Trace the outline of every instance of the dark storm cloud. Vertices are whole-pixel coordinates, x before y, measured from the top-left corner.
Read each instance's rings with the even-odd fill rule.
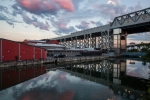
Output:
[[[39,29],[43,30],[47,30],[48,31],[50,27],[48,23],[49,22],[44,23],[39,21],[38,20],[36,17],[32,16],[32,18],[31,18],[25,14],[22,15],[23,21],[27,24],[29,24],[39,28]]]

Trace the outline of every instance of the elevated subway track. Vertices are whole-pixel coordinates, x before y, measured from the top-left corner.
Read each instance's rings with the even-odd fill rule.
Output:
[[[55,38],[51,38],[57,40],[62,44],[68,47],[72,47],[77,48],[77,47],[84,48],[94,48],[109,49],[114,48],[114,37],[113,30],[116,29],[120,28],[122,30],[120,34],[120,35],[123,34],[127,33],[128,34],[138,33],[145,32],[149,32],[150,30],[150,7],[145,9],[144,9],[134,12],[130,13],[120,16],[116,17],[113,21],[113,22],[107,25],[105,25],[88,29],[76,32],[74,32],[69,35],[64,36]]]

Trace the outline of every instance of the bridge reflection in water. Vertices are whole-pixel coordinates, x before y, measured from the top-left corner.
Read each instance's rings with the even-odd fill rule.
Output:
[[[146,89],[147,91],[147,86],[146,86],[148,79],[144,79],[139,77],[134,77],[127,75],[126,68],[127,62],[129,61],[123,60],[118,59],[116,60],[104,60],[100,62],[86,63],[78,64],[74,64],[66,65],[63,70],[62,68],[61,70],[67,72],[72,74],[70,75],[73,75],[87,80],[91,81],[107,86],[114,91],[114,94],[122,96],[124,98],[132,99],[133,100],[137,100],[143,96],[144,96]]]
[[[6,69],[0,70],[0,100],[56,100],[138,100],[145,95],[144,91],[146,91],[146,82],[148,81],[147,77],[139,77],[140,75],[139,74],[137,78],[132,76],[134,76],[138,74],[131,76],[131,71],[133,68],[128,67],[129,63],[132,60],[124,60],[117,59],[113,60],[103,60],[95,62],[75,63],[66,64],[62,65],[56,65],[56,66],[52,64],[33,66],[12,67],[8,69]],[[140,66],[138,61],[134,60],[135,64],[134,63],[134,67],[132,63],[132,67],[136,68],[138,63],[139,67],[139,68],[143,68],[142,63],[142,61]],[[145,75],[147,74],[142,71],[142,70],[139,71]],[[150,72],[150,69],[145,69],[149,70]]]

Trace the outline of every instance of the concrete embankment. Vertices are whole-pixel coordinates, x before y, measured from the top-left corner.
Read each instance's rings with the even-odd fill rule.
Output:
[[[102,55],[104,56],[92,56],[78,57],[72,57],[58,58],[50,58],[38,60],[33,60],[19,61],[4,62],[0,62],[0,68],[6,67],[17,66],[24,66],[31,65],[42,64],[55,63],[53,64],[61,63],[74,62],[78,62],[93,61],[106,59],[112,56],[104,55],[106,56]]]

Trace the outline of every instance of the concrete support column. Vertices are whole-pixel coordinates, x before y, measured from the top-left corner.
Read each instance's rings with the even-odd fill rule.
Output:
[[[72,40],[74,40],[72,36],[71,38],[70,45],[70,47],[74,47],[74,41]]]
[[[103,32],[101,32],[101,49],[103,49],[103,44],[104,46],[103,41]]]
[[[97,48],[97,37],[95,35],[95,48]]]
[[[80,38],[79,41],[79,47],[82,48],[82,42]]]
[[[85,49],[86,47],[86,36],[84,35],[83,43],[84,47]]]
[[[109,28],[107,31],[108,35],[107,39],[108,37],[108,49],[110,49],[110,33]]]
[[[66,39],[64,37],[64,46],[67,46]]]
[[[77,35],[75,38],[76,42],[75,40],[76,44],[75,42],[75,48],[77,48]]]
[[[91,42],[93,42],[92,38],[93,40],[91,33],[89,35],[89,46],[88,44],[89,48],[92,48],[93,43]]]
[[[120,37],[120,49],[121,53],[124,52],[126,52],[126,50],[127,38],[126,39],[127,33],[125,32],[121,34]]]
[[[99,35],[98,40],[98,48],[102,48],[101,44],[102,45],[101,43],[102,41],[101,42],[101,37]]]
[[[59,43],[60,44],[62,44],[62,40],[60,38]]]

